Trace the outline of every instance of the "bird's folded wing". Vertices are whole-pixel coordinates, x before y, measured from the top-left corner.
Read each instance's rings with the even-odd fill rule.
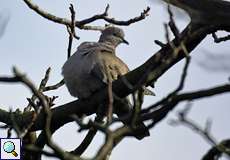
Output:
[[[127,65],[123,62],[117,57],[116,58],[115,54],[108,53],[107,51],[100,51],[100,54],[97,54],[95,59],[97,59],[97,60],[94,66],[91,71],[91,74],[95,76],[101,80],[105,83],[111,82],[119,78],[119,76],[126,74],[129,71]]]
[[[106,84],[113,81],[117,79],[121,76],[129,72],[129,69],[127,65],[119,58],[114,54],[115,50],[109,45],[104,43],[92,42],[83,42],[78,48],[76,54],[80,54],[82,57],[82,59],[80,63],[84,61],[84,67],[81,69],[90,70],[91,75],[100,80]],[[152,91],[144,87],[144,94],[147,95],[155,95]],[[85,65],[89,63],[91,66]]]
[[[120,59],[113,54],[105,52],[106,51],[100,52],[100,57],[98,54],[97,57],[94,59],[98,59],[91,71],[91,74],[101,80],[105,83],[111,82],[118,79],[121,76],[129,72],[129,69],[125,63]],[[145,96],[146,95],[150,95],[154,96],[155,95],[154,92],[153,92],[145,87],[143,87]]]

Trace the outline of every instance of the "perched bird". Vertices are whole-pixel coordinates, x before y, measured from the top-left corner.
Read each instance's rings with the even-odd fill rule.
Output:
[[[120,43],[130,44],[125,40],[125,36],[123,30],[117,27],[110,26],[103,30],[98,42],[84,42],[78,47],[76,52],[66,61],[62,69],[62,75],[63,73],[65,83],[71,95],[80,99],[83,99],[88,97],[100,89],[108,84],[108,82],[118,79],[122,75],[126,74],[129,70],[127,66],[121,59],[116,56],[116,48]],[[135,135],[137,139],[141,139],[149,135],[148,129],[145,126],[141,121],[139,128],[143,128],[143,132],[139,135]],[[123,116],[132,110],[130,105],[129,108],[122,108],[120,113],[118,113],[118,116]]]

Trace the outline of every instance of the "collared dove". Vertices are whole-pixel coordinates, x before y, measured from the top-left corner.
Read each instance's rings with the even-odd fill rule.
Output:
[[[67,60],[62,69],[62,75],[63,73],[65,83],[71,95],[80,99],[87,98],[95,92],[104,87],[107,83],[117,79],[122,75],[126,74],[129,70],[127,66],[121,59],[116,56],[115,51],[116,47],[121,43],[129,44],[124,38],[124,33],[122,29],[115,27],[108,27],[103,30],[98,42],[84,42],[78,47],[76,52]],[[141,129],[142,127],[144,131],[139,135],[135,135],[137,139],[141,139],[149,135],[148,130],[143,123],[139,123]],[[123,116],[131,111],[131,106],[128,108],[121,108],[126,113],[118,113],[118,116]]]

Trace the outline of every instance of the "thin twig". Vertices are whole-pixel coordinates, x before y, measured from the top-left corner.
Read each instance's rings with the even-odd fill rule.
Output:
[[[215,160],[221,156],[222,154],[222,152],[217,149],[221,147],[221,146],[229,150],[230,150],[230,139],[225,139],[227,140],[223,140],[216,146],[214,146],[210,149],[208,151],[202,158],[201,160]]]
[[[113,98],[112,85],[112,81],[109,81],[108,84],[108,102],[109,100],[108,107],[108,113],[107,111],[108,115],[108,119],[107,123],[108,125],[112,122],[113,112]]]
[[[76,36],[75,29],[75,11],[73,5],[74,4],[70,4],[69,11],[70,9],[71,17],[71,25],[69,26],[67,26],[67,30],[69,34],[69,38],[68,47],[67,52],[68,50],[67,59],[71,56],[72,45],[73,39],[74,38],[78,39],[80,38]]]
[[[12,133],[12,129],[14,128],[9,128],[7,131],[7,138],[11,138]]]
[[[46,70],[44,78],[42,79],[40,83],[38,91],[39,90],[41,92],[43,92],[47,83],[49,79],[49,76],[51,69],[50,67]],[[39,106],[37,104],[36,105],[34,101],[35,101],[37,97],[33,94],[31,98],[29,99],[28,97],[27,100],[29,101],[29,105],[28,103],[27,107],[25,107],[24,112],[26,111],[30,111],[32,106],[36,112],[37,111],[38,111]]]
[[[144,101],[144,91],[145,90],[141,89],[137,91],[137,98],[134,93],[134,96],[133,94],[134,108],[131,122],[131,126],[135,128],[137,127],[137,121],[139,120],[141,108]]]
[[[90,144],[95,136],[97,132],[97,129],[96,129],[92,127],[93,128],[90,128],[87,134],[79,146],[73,151],[71,153],[75,155],[80,156],[83,154]]]
[[[64,85],[65,83],[63,78],[61,81],[54,85],[49,86],[45,87],[43,91],[46,92],[46,91],[55,90]]]
[[[158,40],[154,40],[154,43],[158,45],[162,48],[167,47],[165,46],[167,45],[162,42]]]
[[[93,160],[102,160],[106,158],[111,152],[114,147],[120,143],[127,134],[131,132],[131,129],[129,127],[125,126],[121,127],[110,133],[106,135],[105,141],[103,145],[101,147],[94,158],[91,159]]]
[[[217,33],[212,33],[212,37],[213,37],[215,43],[218,43],[230,40],[230,35],[228,35],[223,37],[219,37],[215,34]]]
[[[206,126],[204,128],[200,126],[191,120],[187,118],[188,110],[189,107],[185,107],[185,109],[179,112],[178,115],[178,120],[173,120],[171,121],[173,125],[178,125],[180,124],[185,126],[191,129],[197,133],[198,134],[202,136],[208,142],[213,146],[217,147],[217,148],[219,151],[224,153],[230,156],[230,150],[229,148],[225,148],[222,144],[222,146],[218,145],[217,140],[211,135],[210,130],[210,121],[207,121]]]
[[[169,15],[170,21],[169,22],[169,26],[171,30],[175,37],[176,38],[178,39],[180,35],[179,33],[180,33],[175,23],[172,10],[171,9],[169,4],[167,8]]]
[[[81,156],[88,147],[92,141],[95,136],[97,132],[97,129],[95,127],[91,127],[88,132],[87,134],[81,143],[75,150],[70,153],[72,153],[76,155]],[[103,116],[97,115],[96,119],[95,117],[95,122],[100,123],[104,122],[103,121]]]
[[[110,129],[105,126],[100,123],[102,122],[100,122],[89,120],[89,122],[85,124],[86,123],[83,123],[81,119],[76,115],[71,115],[71,118],[75,120],[75,121],[80,127],[80,129],[78,131],[80,132],[84,130],[89,129],[92,127],[106,134],[109,134],[111,132]]]
[[[16,77],[11,77],[4,76],[0,77],[0,82],[10,82],[8,83],[13,82],[19,82],[19,79]]]
[[[125,26],[129,25],[133,23],[135,23],[144,19],[149,15],[150,7],[148,7],[144,10],[143,11],[140,15],[140,16],[135,17],[125,21],[116,20],[115,18],[110,18],[108,17],[108,13],[109,5],[107,5],[105,11],[101,14],[95,15],[87,19],[80,21],[79,21],[75,23],[78,27],[85,26],[83,25],[88,24],[97,20],[102,19],[109,23],[117,25],[125,25]],[[84,27],[83,28],[84,30]]]

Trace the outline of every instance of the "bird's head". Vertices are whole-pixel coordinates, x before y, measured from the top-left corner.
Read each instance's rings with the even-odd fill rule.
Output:
[[[124,37],[125,37],[124,31],[120,28],[112,26],[108,27],[103,30],[99,40],[99,42],[104,42],[109,43],[115,46],[116,47],[121,43],[129,44],[128,41],[126,41]]]

